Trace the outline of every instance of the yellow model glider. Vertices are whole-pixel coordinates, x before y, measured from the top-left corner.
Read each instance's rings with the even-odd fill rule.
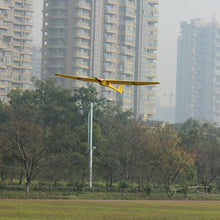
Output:
[[[120,93],[124,92],[123,91],[123,85],[133,85],[137,86],[144,85],[151,85],[160,84],[159,82],[143,81],[134,81],[116,80],[107,80],[99,78],[93,78],[77,76],[68,75],[60,74],[57,73],[54,75],[67,78],[69,78],[84,81],[91,82],[95,82],[100,84],[100,85],[109,87],[114,90]],[[112,85],[113,84],[119,84],[119,87],[117,88]]]

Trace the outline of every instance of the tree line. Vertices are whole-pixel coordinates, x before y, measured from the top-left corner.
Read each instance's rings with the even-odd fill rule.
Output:
[[[161,126],[157,125],[153,126],[146,122],[134,120],[130,111],[123,112],[115,103],[111,102],[106,103],[98,97],[95,88],[91,87],[77,90],[62,90],[56,87],[53,80],[43,81],[35,80],[35,91],[14,89],[8,94],[9,104],[0,103],[0,149],[1,181],[8,179],[18,179],[21,183],[25,180],[27,193],[32,180],[51,181],[55,184],[59,181],[64,181],[83,184],[88,181],[89,163],[88,128],[88,118],[90,103],[95,103],[94,110],[93,142],[96,147],[93,156],[93,181],[106,183],[110,188],[115,183],[136,183],[140,187],[149,184],[165,185],[168,193],[172,185],[191,186],[198,184],[206,186],[215,182],[220,173],[220,135],[219,128],[209,122],[201,123],[193,119],[189,119],[185,123],[178,126],[171,125]]]

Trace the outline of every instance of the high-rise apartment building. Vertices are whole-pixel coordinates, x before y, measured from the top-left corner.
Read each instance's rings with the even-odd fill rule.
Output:
[[[183,122],[189,118],[193,118],[202,121],[206,120],[220,125],[220,24],[214,21],[209,22],[199,19],[197,20],[192,20],[191,23],[183,22],[181,24],[181,34],[178,40],[178,50],[176,84],[176,122]]]
[[[44,0],[43,36],[42,61],[42,79],[51,78],[57,73],[69,74],[92,77],[98,77],[112,79],[153,81],[156,77],[157,73],[157,67],[156,62],[157,58],[158,20],[158,0],[73,0]],[[107,87],[96,86],[97,90],[100,96],[107,98],[111,98],[121,103],[123,109],[132,109],[136,117],[150,118],[155,112],[155,95],[154,86],[145,86],[141,87],[125,86],[123,94],[119,94]],[[59,78],[57,82],[59,86],[76,88],[82,86],[86,86],[85,82]]]
[[[32,52],[32,67],[31,76],[37,78],[37,79],[41,79],[41,47],[37,45],[33,45],[31,50]]]
[[[31,64],[31,49],[32,35],[31,37],[32,29],[32,16],[33,10],[32,8],[33,0],[1,0],[0,3],[0,62],[0,99],[7,102],[7,95],[10,90],[18,87],[24,90],[30,88]]]

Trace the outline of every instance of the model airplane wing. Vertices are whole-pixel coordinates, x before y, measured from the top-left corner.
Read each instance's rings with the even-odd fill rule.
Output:
[[[62,74],[55,73],[54,75],[62,77],[69,78],[77,80],[85,81],[92,82],[96,82],[98,81],[94,78],[83,77],[79,76],[75,76]]]
[[[160,84],[159,82],[147,81],[136,81],[130,80],[132,81],[122,80],[109,80],[94,78],[84,77],[80,76],[76,76],[61,74],[55,73],[56,76],[65,77],[65,78],[69,78],[77,80],[92,82],[98,82],[99,80],[103,81],[107,83],[113,84],[130,85],[151,85]]]
[[[160,84],[159,82],[147,81],[135,81],[119,80],[104,80],[108,83],[114,84],[129,85],[137,85],[135,86],[142,85],[151,85]]]
[[[109,87],[114,90],[120,93],[124,92],[123,91],[123,85],[133,85],[137,86],[142,85],[151,85],[160,84],[159,82],[145,81],[135,81],[117,80],[107,80],[99,78],[93,78],[77,76],[68,75],[60,74],[56,74],[58,73],[54,74],[57,76],[79,80],[90,82],[95,82],[100,84],[100,85]],[[119,87],[117,88],[112,85],[113,84],[119,84]]]

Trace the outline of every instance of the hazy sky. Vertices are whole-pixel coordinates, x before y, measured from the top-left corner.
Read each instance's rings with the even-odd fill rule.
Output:
[[[179,34],[181,21],[186,21],[190,22],[191,19],[198,18],[203,18],[209,21],[215,14],[216,21],[220,21],[220,0],[159,0],[159,33],[158,56],[158,79],[162,84],[158,86],[158,94],[162,105],[168,105],[168,94],[172,91],[175,98],[176,64],[177,38]],[[34,32],[34,42],[41,45],[41,28],[42,18],[41,14],[43,2],[43,0],[34,0],[34,5],[36,12],[34,15],[34,22],[36,26]]]

